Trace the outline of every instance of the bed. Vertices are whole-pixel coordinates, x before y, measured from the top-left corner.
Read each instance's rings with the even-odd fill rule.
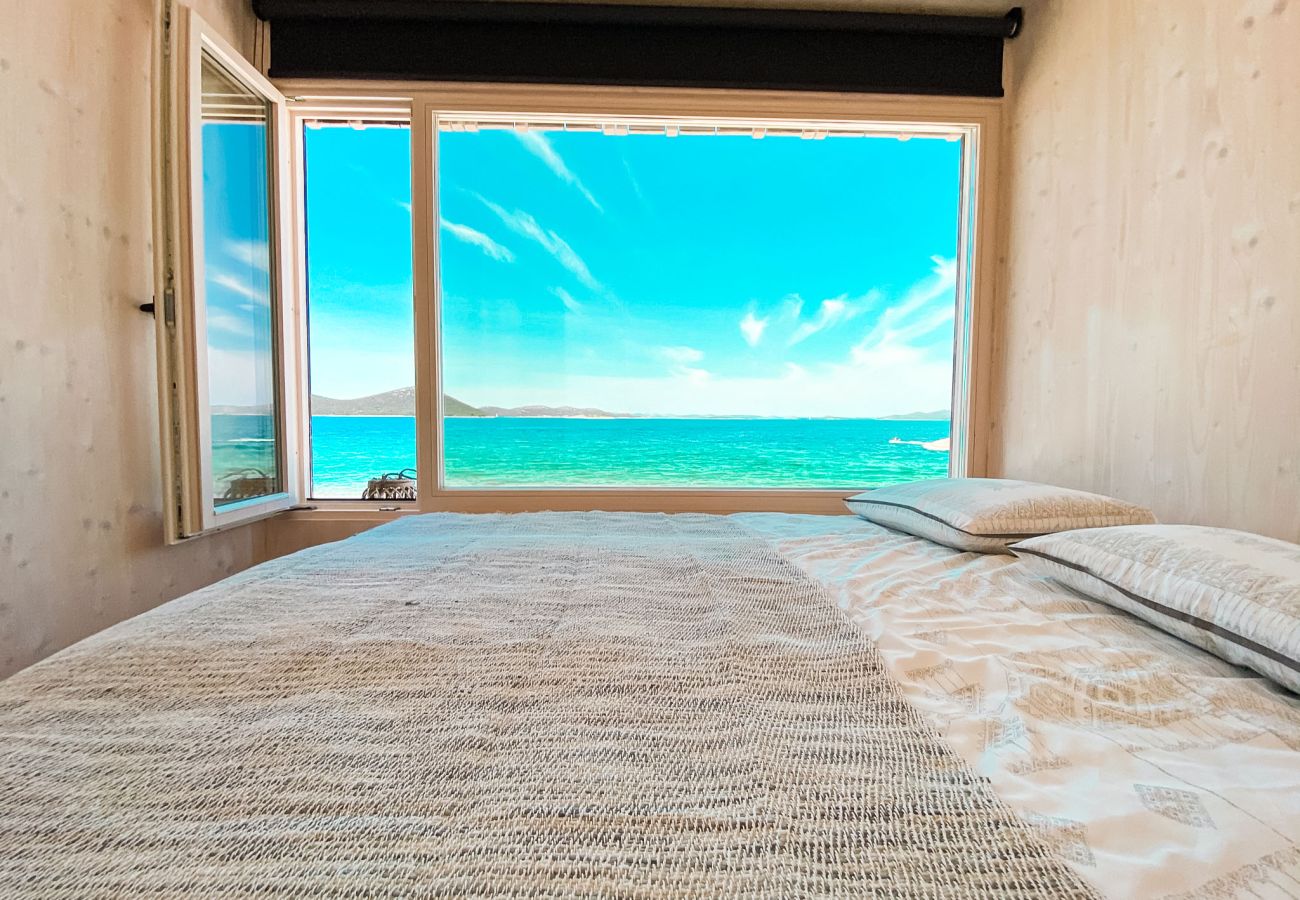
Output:
[[[848,516],[543,513],[506,516],[418,515],[257,567],[114,627],[0,683],[0,896],[57,896],[310,894],[531,896],[1300,897],[1300,698],[1124,615],[1029,574],[1010,556],[961,553]]]

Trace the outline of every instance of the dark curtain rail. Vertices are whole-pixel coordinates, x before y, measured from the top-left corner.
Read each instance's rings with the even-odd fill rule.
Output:
[[[271,74],[276,77],[381,78],[467,82],[537,83],[815,90],[969,96],[1001,96],[1002,43],[1017,33],[1022,20],[1018,8],[1001,17],[941,16],[737,8],[665,7],[635,5],[435,0],[254,0],[254,11],[271,22]]]

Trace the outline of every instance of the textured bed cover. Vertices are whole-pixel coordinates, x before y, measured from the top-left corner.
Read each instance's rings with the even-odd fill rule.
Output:
[[[726,517],[555,513],[517,516],[420,516],[260,567],[97,635],[0,685],[0,896],[84,897],[288,894],[295,896],[869,896],[971,900],[1089,898],[1094,892],[940,740],[901,695],[869,640],[834,607],[823,588],[754,533]]]
[[[782,553],[827,587],[835,602],[871,637],[904,694],[976,771],[990,778],[999,796],[1039,829],[1061,857],[1110,897],[1300,898],[1300,698],[1127,615],[1029,574],[1011,556],[962,553],[854,518],[745,514],[735,519],[768,537]]]
[[[99,634],[0,684],[0,894],[51,896],[252,892],[627,895],[1085,896],[1091,887],[1110,897],[1300,897],[1300,699],[1131,618],[1028,575],[1011,557],[960,553],[850,517],[545,514],[538,516],[419,516],[258,567]]]

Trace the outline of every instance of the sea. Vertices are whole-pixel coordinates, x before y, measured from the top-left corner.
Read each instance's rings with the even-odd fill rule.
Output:
[[[445,482],[448,488],[554,487],[807,488],[863,489],[948,474],[950,422],[941,420],[812,419],[456,417],[444,419]],[[409,417],[317,416],[312,418],[312,498],[359,498],[370,478],[416,466],[415,420]],[[265,471],[274,466],[273,442],[266,417],[246,415],[213,416],[214,470],[219,486],[224,473],[245,469]]]

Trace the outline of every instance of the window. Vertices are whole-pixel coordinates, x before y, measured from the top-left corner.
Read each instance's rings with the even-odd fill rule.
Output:
[[[441,277],[442,471],[445,488],[862,488],[948,474],[964,142],[949,135],[880,134],[858,129],[779,129],[768,124],[585,123],[552,127],[442,121],[437,157]]]
[[[201,217],[204,318],[200,325],[205,341],[200,357],[206,362],[208,403],[210,412],[211,488],[215,509],[283,492],[277,382],[279,371],[275,342],[274,289],[271,277],[271,223],[269,153],[270,102],[242,83],[206,51],[201,51],[201,139],[198,166],[202,174]]]
[[[364,125],[316,120],[305,123],[303,139],[310,401],[310,497],[326,499],[361,499],[371,480],[406,471],[413,475],[417,463],[414,395],[415,365],[411,263],[411,154],[409,125]]]
[[[179,537],[304,503],[342,511],[372,500],[420,509],[630,508],[831,510],[842,493],[910,479],[980,472],[979,340],[977,294],[989,288],[990,248],[974,241],[975,224],[992,216],[978,188],[996,156],[985,136],[997,131],[996,101],[945,101],[924,121],[901,118],[897,101],[869,120],[856,102],[771,96],[703,99],[688,92],[466,87],[427,92],[359,86],[325,97],[296,90],[292,104],[203,30],[195,16],[177,111],[189,130],[174,148],[172,269],[159,275],[177,294],[159,325],[164,347],[168,481],[177,497]],[[679,97],[696,112],[687,118],[670,114]]]
[[[169,487],[175,498],[176,519],[168,523],[170,538],[178,539],[285,508],[294,498],[293,443],[286,378],[288,358],[283,338],[286,294],[281,278],[281,214],[277,202],[283,100],[277,92],[209,30],[199,17],[182,7],[176,54],[171,60],[177,74],[169,112],[176,125],[176,142],[166,159],[171,190],[162,223],[163,316],[159,319],[162,354],[164,429],[170,451],[165,458]]]

